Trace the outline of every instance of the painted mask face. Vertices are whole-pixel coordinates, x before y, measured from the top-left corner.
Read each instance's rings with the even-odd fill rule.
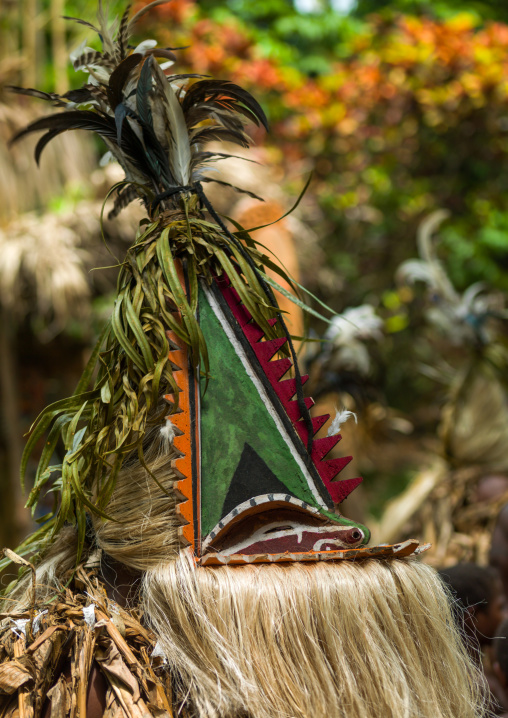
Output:
[[[180,368],[175,374],[181,390],[179,400],[180,410],[169,418],[181,433],[173,442],[182,455],[174,464],[183,477],[175,486],[182,500],[177,509],[185,522],[181,535],[194,549],[199,558],[213,554],[221,557],[243,555],[250,561],[262,555],[303,554],[357,547],[368,541],[369,530],[335,513],[334,506],[348,496],[362,480],[331,481],[352,457],[326,460],[326,456],[340,439],[340,435],[314,440],[310,455],[306,446],[308,432],[296,397],[296,379],[289,375],[293,364],[288,357],[274,358],[286,344],[285,337],[267,340],[244,306],[226,277],[207,287],[203,282],[199,291],[198,313],[200,326],[207,344],[210,362],[210,376],[207,382],[194,376],[183,348],[171,353],[171,361]],[[328,415],[312,419],[313,433],[317,432],[328,419]],[[308,410],[314,401],[306,397],[305,405]]]
[[[307,448],[308,430],[296,397],[298,379],[291,376],[292,361],[287,357],[275,358],[286,343],[285,337],[267,340],[224,275],[209,286],[200,284],[197,314],[209,354],[210,375],[207,381],[193,372],[186,351],[172,334],[173,350],[170,355],[180,391],[178,411],[168,417],[176,428],[175,448],[181,453],[174,466],[182,477],[175,485],[181,502],[176,508],[182,520],[181,538],[193,548],[198,561],[204,564],[299,560],[337,557],[361,548],[369,539],[369,529],[340,515],[335,509],[361,482],[360,478],[336,481],[335,477],[350,461],[351,457],[325,459],[340,439],[340,435],[313,440],[310,454]],[[326,415],[312,418],[312,429],[315,434],[330,417]],[[305,398],[307,410],[313,405],[312,399]],[[173,404],[173,394],[166,399]],[[308,377],[300,377],[302,385]]]

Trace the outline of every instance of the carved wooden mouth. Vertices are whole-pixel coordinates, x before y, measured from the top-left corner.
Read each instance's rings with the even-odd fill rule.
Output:
[[[226,555],[237,554],[245,555],[320,552],[359,547],[366,536],[359,527],[334,522],[324,517],[314,508],[296,501],[287,501],[287,497],[281,497],[277,495],[270,498],[279,500],[262,501],[263,497],[256,497],[256,504],[246,507],[242,506],[235,516],[226,517],[213,531],[203,545],[204,552],[219,552]]]

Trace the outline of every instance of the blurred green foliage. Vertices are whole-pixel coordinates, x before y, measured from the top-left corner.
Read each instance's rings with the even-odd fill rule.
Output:
[[[179,53],[180,68],[229,79],[250,89],[267,109],[273,132],[263,141],[271,147],[272,160],[284,166],[289,192],[296,194],[311,169],[315,175],[304,207],[331,266],[346,282],[340,294],[330,284],[320,285],[319,275],[303,277],[305,282],[338,310],[367,300],[378,306],[385,317],[393,351],[412,354],[411,318],[404,303],[393,307],[394,273],[399,263],[416,254],[415,241],[418,224],[435,209],[446,208],[451,216],[443,226],[439,251],[458,291],[477,280],[508,291],[508,24],[508,7],[490,0],[449,0],[434,3],[427,0],[359,0],[348,15],[334,11],[331,3],[323,2],[311,13],[301,13],[290,0],[174,0],[146,15],[138,35],[156,37],[163,46],[190,46]],[[387,359],[385,390],[400,386],[400,365],[393,369]],[[70,24],[68,39],[70,46],[92,34],[80,25]],[[69,0],[65,8],[69,15],[83,15],[83,2]],[[124,2],[112,0],[111,9],[120,13]],[[94,2],[87,2],[88,20],[93,20]]]
[[[494,0],[394,0],[358,0],[352,14],[358,17],[364,17],[374,13],[391,13],[395,12],[414,15],[426,15],[438,19],[447,19],[461,12],[473,13],[481,20],[491,20],[508,21],[508,7],[502,3]]]
[[[219,6],[212,0],[195,5],[189,0],[177,1],[152,13],[151,31],[157,31],[162,42],[169,43],[174,36],[191,44],[183,54],[185,62],[199,72],[228,77],[247,86],[259,96],[272,119],[275,156],[286,165],[289,177],[296,162],[305,158],[315,175],[313,191],[322,210],[320,236],[333,264],[343,269],[355,286],[350,301],[361,301],[367,292],[383,290],[397,264],[414,253],[415,229],[423,217],[440,206],[451,210],[451,219],[444,231],[443,248],[448,255],[451,274],[461,286],[482,278],[506,290],[508,280],[498,260],[508,245],[506,191],[508,187],[508,26],[489,21],[481,25],[477,15],[453,12],[453,1],[447,4],[450,16],[446,20],[395,14],[353,18],[326,10],[321,14],[301,15],[288,0],[260,4],[233,0]],[[355,14],[364,16],[369,8],[360,1]],[[350,261],[353,243],[357,261]],[[384,271],[374,276],[381,265]],[[384,3],[374,3],[381,10]]]

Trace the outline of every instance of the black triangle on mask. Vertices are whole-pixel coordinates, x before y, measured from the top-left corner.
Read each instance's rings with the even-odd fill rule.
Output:
[[[245,444],[222,508],[221,518],[223,518],[240,504],[251,499],[252,497],[267,494],[288,494],[288,489],[275,475],[265,462],[249,444]]]

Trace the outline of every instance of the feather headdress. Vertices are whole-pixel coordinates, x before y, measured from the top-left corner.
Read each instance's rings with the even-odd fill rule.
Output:
[[[251,140],[244,130],[244,120],[268,128],[266,117],[259,103],[246,91],[231,82],[212,79],[193,74],[166,74],[177,59],[172,49],[156,47],[155,41],[146,40],[133,49],[128,44],[131,31],[139,17],[151,8],[162,3],[156,1],[148,5],[129,22],[129,7],[118,24],[108,25],[100,2],[97,26],[78,20],[99,34],[103,48],[101,53],[83,45],[72,55],[74,70],[88,72],[88,81],[79,89],[70,91],[61,96],[32,89],[10,88],[15,91],[49,101],[66,111],[33,121],[11,140],[16,141],[30,133],[44,131],[36,146],[35,157],[38,163],[45,147],[54,137],[68,130],[79,129],[95,132],[103,139],[109,150],[125,171],[126,180],[117,200],[117,207],[123,204],[127,195],[131,198],[140,197],[148,208],[170,208],[178,205],[181,189],[195,187],[196,182],[218,181],[206,174],[209,163],[230,155],[203,151],[203,144],[211,140],[226,141],[248,147]],[[191,84],[192,78],[200,81]],[[166,60],[161,66],[159,59]]]

